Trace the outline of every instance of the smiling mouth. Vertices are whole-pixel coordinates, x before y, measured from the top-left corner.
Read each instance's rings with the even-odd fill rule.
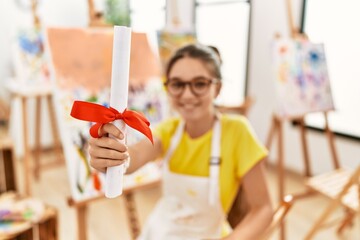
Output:
[[[190,103],[192,104],[184,103],[186,104],[182,103],[184,104],[179,104],[179,106],[186,109],[190,109],[198,107],[200,104],[196,103]]]

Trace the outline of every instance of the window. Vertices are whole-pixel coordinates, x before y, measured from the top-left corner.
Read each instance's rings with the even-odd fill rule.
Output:
[[[150,0],[152,1],[144,0],[129,0],[130,4],[131,18],[131,25],[134,30],[139,31],[155,31],[159,30],[163,28],[165,24],[165,8],[166,0]]]
[[[240,0],[193,0],[195,7],[195,34],[199,42],[217,47],[221,54],[223,62],[222,68],[223,78],[223,89],[217,101],[218,104],[231,106],[241,104],[246,93],[247,62],[248,58],[248,45],[250,18],[250,1]],[[166,22],[166,11],[165,13],[166,0],[154,0],[150,1],[138,0],[130,0],[131,23],[133,30],[139,30],[152,31],[164,29]]]
[[[329,113],[329,120],[330,128],[335,132],[343,135],[360,138],[360,69],[359,65],[360,49],[360,29],[357,24],[360,22],[360,16],[358,13],[360,10],[360,2],[357,0],[304,0],[303,20],[302,31],[306,33],[312,42],[324,42],[332,91],[336,111]],[[324,120],[321,114],[315,113],[306,117],[306,122],[309,126],[322,129],[324,125]]]
[[[196,10],[196,29],[197,39],[202,43],[215,46],[220,50],[223,62],[222,68],[223,80],[223,88],[221,93],[217,100],[218,104],[231,106],[241,104],[244,98],[246,90],[247,61],[248,57],[248,45],[250,14],[250,5],[249,1],[230,1],[198,0]]]

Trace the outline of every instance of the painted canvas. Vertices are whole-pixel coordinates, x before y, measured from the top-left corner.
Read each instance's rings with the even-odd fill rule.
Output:
[[[285,117],[298,117],[308,113],[333,110],[334,107],[324,47],[324,44],[317,44],[307,41],[301,41],[285,39],[279,39],[274,42],[273,49],[273,60],[275,75],[275,83],[277,98],[278,115]]]
[[[92,197],[103,193],[104,175],[90,168],[87,148],[89,136],[89,128],[93,123],[76,120],[69,115],[74,100],[79,100],[98,103],[104,106],[109,106],[110,94],[112,49],[113,33],[112,29],[51,28],[50,28],[47,31],[47,42],[51,63],[51,75],[56,85],[56,108],[61,131],[61,137],[64,149],[70,181],[73,200],[80,200]],[[152,128],[167,115],[166,98],[160,75],[160,63],[153,49],[146,49],[149,44],[145,33],[133,33],[130,60],[131,67],[129,81],[130,86],[128,108],[137,110],[145,114],[150,121]],[[131,186],[159,179],[160,173],[157,166],[150,164],[131,175],[125,176],[124,188]],[[128,128],[128,143],[134,143],[142,137],[130,128]],[[144,61],[152,64],[143,69]],[[142,52],[144,59],[139,58]]]
[[[163,68],[164,67],[165,67],[168,61],[174,52],[179,48],[187,44],[194,43],[196,42],[195,34],[186,32],[180,33],[174,33],[166,31],[159,31],[158,34],[159,52]]]
[[[17,31],[14,43],[12,47],[12,61],[13,61],[16,79],[21,85],[30,86],[34,86],[46,84],[49,84],[49,74],[47,61],[46,57],[44,53],[44,44],[43,33],[41,29],[35,28],[23,28]]]

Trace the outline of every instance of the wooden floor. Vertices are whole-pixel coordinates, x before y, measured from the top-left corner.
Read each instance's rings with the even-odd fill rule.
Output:
[[[56,207],[59,211],[59,223],[60,239],[65,240],[75,240],[77,231],[75,211],[67,205],[67,197],[70,196],[70,190],[66,168],[64,165],[56,168],[48,169],[42,172],[40,181],[33,182],[32,186],[33,190],[33,196],[41,199],[48,204]],[[130,236],[123,206],[124,206],[122,197],[112,200],[105,199],[91,204],[89,208],[88,229],[88,240],[117,239],[125,240],[130,239]],[[328,202],[326,198],[316,195],[305,200],[297,201],[287,217],[287,239],[293,240],[302,239],[310,227],[314,220],[324,208]],[[135,198],[138,207],[141,223],[143,224],[147,216],[160,196],[160,192],[158,188],[148,190],[136,193]],[[357,219],[353,227],[347,231],[341,238],[337,237],[333,228],[327,229],[318,234],[315,239],[323,240],[342,239],[360,239],[360,234],[359,219]],[[287,174],[287,192],[298,192],[303,190],[302,180],[299,176],[292,174]],[[267,168],[267,175],[268,183],[274,203],[276,207],[277,187],[276,189],[276,174],[272,168]],[[22,164],[21,160],[17,160],[17,172],[19,189],[21,190],[23,186],[22,181]],[[57,156],[53,153],[49,152],[42,155],[42,162],[54,160]],[[272,239],[278,239],[276,232]],[[342,213],[340,210],[337,215]]]

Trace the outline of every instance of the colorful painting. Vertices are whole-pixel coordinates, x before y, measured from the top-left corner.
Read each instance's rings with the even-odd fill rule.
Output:
[[[113,35],[112,29],[77,29],[49,28],[47,32],[47,44],[51,61],[52,75],[57,87],[55,92],[57,113],[60,120],[61,137],[65,153],[73,198],[78,201],[103,193],[105,176],[90,167],[88,151],[89,128],[94,123],[89,123],[72,118],[70,112],[74,100],[79,100],[97,103],[109,107],[110,96],[112,47]],[[129,80],[130,84],[128,104],[128,109],[135,109],[145,114],[150,121],[152,127],[167,116],[166,99],[160,76],[160,62],[152,49],[147,49],[143,46],[150,46],[145,33],[133,33],[130,60],[131,67]],[[124,187],[157,179],[160,175],[158,167],[146,166],[134,174],[125,176]],[[143,137],[139,134],[128,127],[127,143],[134,143]],[[152,64],[143,69],[145,61]],[[144,52],[143,59],[138,58]]]
[[[196,39],[193,33],[175,33],[164,31],[159,31],[158,33],[159,51],[162,64],[163,67],[165,67],[169,59],[176,50],[181,47],[187,44],[194,43],[196,42]]]
[[[308,113],[332,110],[334,109],[330,83],[326,61],[325,53],[323,44],[315,44],[308,41],[297,41],[286,39],[279,39],[274,43],[273,50],[273,60],[276,79],[275,83],[277,96],[278,113],[284,117],[298,117]]]
[[[38,85],[46,83],[49,83],[49,75],[48,66],[46,58],[44,54],[44,46],[43,35],[40,29],[32,28],[27,29],[20,29],[17,35],[15,43],[13,47],[13,61],[15,69],[16,77],[17,81],[24,85]]]

